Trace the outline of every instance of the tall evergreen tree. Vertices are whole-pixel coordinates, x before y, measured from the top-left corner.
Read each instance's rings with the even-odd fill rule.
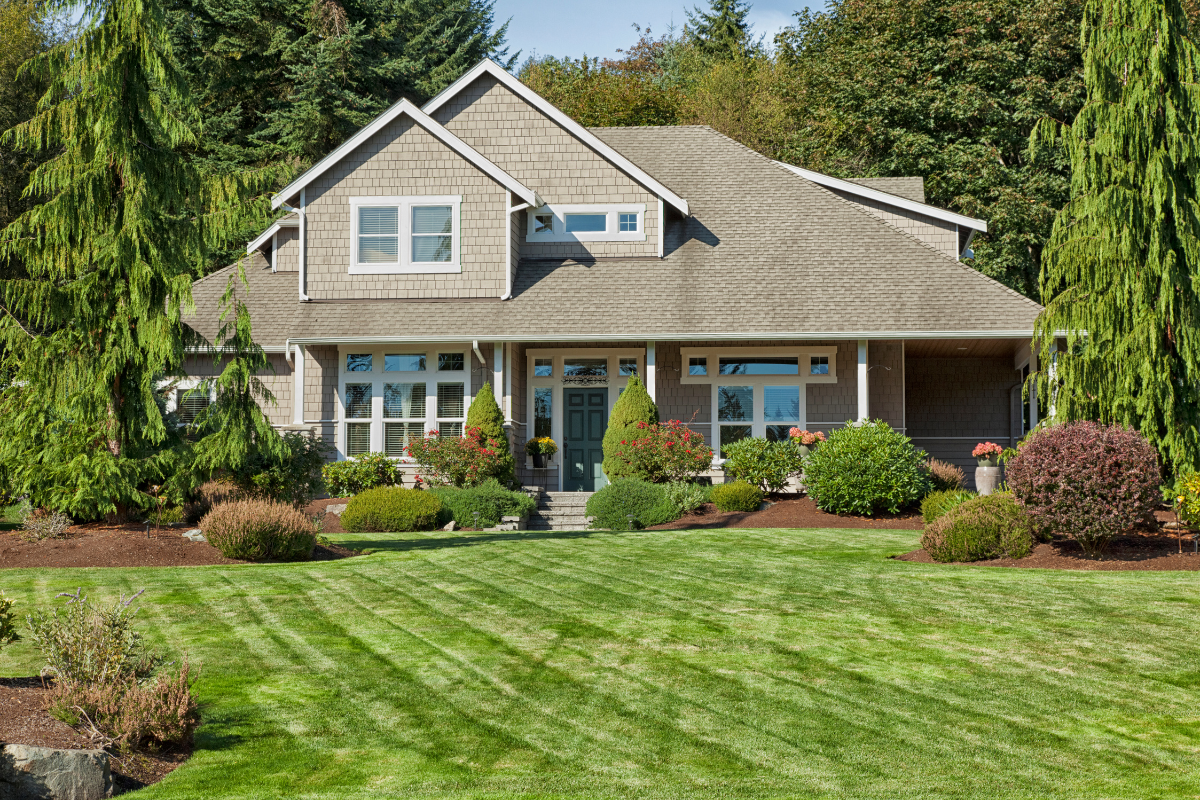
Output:
[[[1035,130],[1030,146],[1047,139],[1061,141],[1071,157],[1071,198],[1056,218],[1043,261],[1041,288],[1046,308],[1037,323],[1037,341],[1044,366],[1038,385],[1060,419],[1090,418],[1137,427],[1157,446],[1166,465],[1176,469],[1200,466],[1200,198],[1200,54],[1188,35],[1186,18],[1179,0],[1089,0],[1081,30],[1087,101],[1070,126],[1047,120]],[[1065,331],[1066,350],[1055,354],[1056,342]]]
[[[19,258],[27,275],[0,280],[0,335],[7,363],[16,369],[15,381],[0,395],[0,462],[7,463],[14,489],[80,517],[121,511],[144,503],[143,487],[166,477],[174,455],[167,447],[176,433],[165,424],[158,381],[181,371],[187,337],[180,312],[191,303],[190,286],[211,250],[255,208],[265,217],[265,204],[245,204],[256,189],[250,178],[211,177],[185,151],[197,142],[188,120],[190,101],[184,77],[174,60],[163,7],[155,0],[86,0],[79,36],[34,58],[25,68],[48,84],[38,115],[5,133],[4,143],[52,157],[34,170],[26,193],[43,200],[0,232],[0,255]]]
[[[720,60],[733,58],[744,54],[751,48],[750,27],[747,21],[750,5],[740,0],[710,0],[708,11],[696,7],[687,13],[691,39],[706,56]]]

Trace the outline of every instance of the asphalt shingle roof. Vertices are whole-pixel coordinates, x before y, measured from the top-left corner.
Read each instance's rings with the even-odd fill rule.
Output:
[[[526,260],[520,263],[511,301],[391,301],[297,302],[296,272],[272,274],[260,266],[253,270],[249,298],[256,338],[264,344],[281,344],[285,338],[354,337],[476,337],[482,339],[570,339],[586,337],[658,338],[745,335],[747,339],[801,335],[1014,334],[1031,331],[1041,306],[757,153],[704,126],[596,128],[593,133],[689,201],[693,216],[669,224],[664,259]],[[196,305],[212,322],[196,322],[198,329],[216,331],[215,304],[224,288],[223,271],[196,284]],[[916,186],[894,185],[895,190],[915,191]]]
[[[298,273],[294,271],[273,273],[267,260],[257,251],[245,260],[243,265],[247,284],[235,283],[235,296],[242,300],[250,311],[252,331],[256,342],[261,346],[282,346],[290,335],[294,317],[299,309],[298,294]],[[184,321],[208,342],[214,344],[220,328],[221,299],[225,292],[230,278],[235,276],[236,264],[215,272],[192,284],[192,293],[196,313],[184,316]]]

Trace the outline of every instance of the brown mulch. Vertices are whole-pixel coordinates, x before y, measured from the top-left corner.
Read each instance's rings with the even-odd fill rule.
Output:
[[[148,539],[144,525],[131,524],[121,525],[91,523],[70,528],[67,538],[32,542],[22,539],[18,532],[0,532],[0,568],[83,567],[118,567],[228,565],[247,563],[226,558],[213,546],[204,542],[192,542],[182,537],[182,533],[190,528],[163,528],[157,531],[152,527]],[[311,558],[318,561],[339,559],[362,554],[357,551],[334,544],[318,544]]]
[[[1183,553],[1180,553],[1180,544],[1172,533],[1140,532],[1114,538],[1100,560],[1087,557],[1076,541],[1058,537],[1053,542],[1037,544],[1030,555],[1021,559],[996,559],[964,563],[971,566],[1058,569],[1104,571],[1200,571],[1200,554],[1193,553],[1191,541],[1182,542]],[[923,548],[900,556],[895,556],[897,560],[924,563],[936,563]]]
[[[324,498],[326,499],[315,500],[305,507],[304,513],[313,516],[325,510],[328,505],[347,504],[351,498]],[[324,533],[346,533],[340,523],[340,516],[327,513],[324,518],[322,529]]]
[[[772,496],[770,506],[763,510],[752,512],[721,512],[711,504],[706,504],[696,513],[686,515],[675,521],[650,528],[666,530],[717,528],[822,528],[901,529],[920,530],[924,526],[920,514],[916,512],[868,517],[834,515],[821,511],[812,500],[806,497]]]
[[[87,737],[70,726],[50,716],[45,707],[43,682],[37,677],[17,677],[13,678],[0,678],[0,744],[18,744],[59,749],[96,749],[96,745]],[[191,754],[190,746],[158,752],[137,752],[112,756],[110,763],[117,794],[136,790],[157,782],[183,763]]]

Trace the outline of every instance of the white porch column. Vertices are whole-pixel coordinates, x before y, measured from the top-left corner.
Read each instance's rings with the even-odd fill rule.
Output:
[[[1029,430],[1031,431],[1038,425],[1038,414],[1037,385],[1034,383],[1029,386],[1028,400]],[[1029,365],[1030,374],[1032,375],[1038,370],[1038,357],[1036,348],[1031,347]]]
[[[647,390],[652,400],[655,400],[656,396],[655,378],[656,370],[655,366],[656,358],[655,341],[647,341],[646,346],[646,369],[645,382]]]
[[[294,363],[294,397],[293,404],[294,408],[293,419],[295,425],[304,425],[305,387],[305,348],[297,343],[294,347],[293,359]]]
[[[504,400],[503,411],[506,424],[511,425],[513,421],[512,412],[513,403],[512,402],[512,347],[511,343],[505,343],[503,348],[504,350],[504,361],[503,368],[505,385],[504,388]],[[531,432],[526,434],[532,436]]]
[[[504,402],[504,388],[502,384],[504,377],[504,343],[500,342],[493,342],[493,372],[492,385],[495,398],[498,405],[507,418]]]
[[[857,373],[858,405],[858,422],[864,422],[869,418],[868,353],[868,342],[865,338],[858,340]]]

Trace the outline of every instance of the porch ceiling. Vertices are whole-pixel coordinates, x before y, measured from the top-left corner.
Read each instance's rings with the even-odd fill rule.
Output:
[[[1021,339],[931,339],[927,340],[905,340],[905,357],[910,358],[984,358],[1012,356],[1027,340]]]

